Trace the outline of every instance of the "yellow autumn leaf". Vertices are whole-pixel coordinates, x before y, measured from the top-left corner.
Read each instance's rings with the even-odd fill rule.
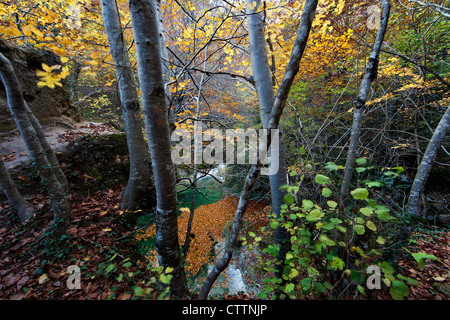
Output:
[[[45,283],[46,280],[47,282],[48,276],[45,274],[44,274],[40,276],[38,280],[38,283],[41,284]]]
[[[53,71],[52,70],[52,68],[47,65],[48,64],[42,63],[42,67],[44,71],[49,72]]]

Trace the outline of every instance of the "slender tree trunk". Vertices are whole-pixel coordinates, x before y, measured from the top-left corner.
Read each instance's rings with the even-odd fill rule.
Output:
[[[407,208],[407,210],[412,216],[419,217],[420,213],[420,199],[438,151],[441,146],[442,142],[450,127],[450,107],[447,107],[447,109],[440,121],[428,145],[417,171],[410,193]]]
[[[379,56],[387,26],[390,12],[390,5],[388,0],[382,0],[381,2],[383,10],[382,15],[382,19],[372,51],[363,77],[358,95],[354,106],[352,131],[350,139],[349,148],[341,186],[341,205],[343,200],[349,193],[351,180],[356,158],[356,155],[360,134],[364,108],[371,83],[376,79],[377,75]]]
[[[18,191],[16,186],[12,180],[9,173],[6,168],[2,160],[0,158],[0,188],[4,193],[10,202],[12,206],[16,209],[19,216],[22,221],[25,221],[33,217],[34,213],[34,209],[32,205],[26,201]]]
[[[170,132],[171,135],[174,129],[175,131],[175,115],[171,106],[171,94],[169,88],[165,86],[170,80],[170,74],[169,63],[168,52],[166,48],[166,40],[165,33],[162,21],[161,4],[161,0],[157,0],[157,5],[156,5],[158,25],[160,44],[161,56],[162,66],[162,70],[165,87],[166,97],[166,103],[168,110]]]
[[[34,115],[24,100],[24,105],[29,118],[32,125],[35,130],[40,143],[51,166],[53,172],[55,176],[58,180],[63,188],[67,192],[69,188],[68,182],[62,170],[58,160],[54,151],[51,147],[46,138],[42,127],[38,120]]]
[[[198,164],[194,158],[194,166],[193,171],[194,169],[192,188],[191,209],[187,228],[185,241],[183,246],[183,250],[186,258],[188,253],[190,245],[191,239],[191,233],[192,225],[195,213],[196,199],[197,186]],[[197,106],[196,109],[195,119],[199,121],[200,107],[200,103],[202,95],[202,91],[204,80],[205,73],[203,72],[201,77],[197,96],[196,101]],[[205,49],[205,58],[203,67],[203,71],[205,71],[206,71],[207,58],[208,52],[208,45]],[[200,122],[200,128],[199,133],[202,134],[202,121],[198,122],[195,122],[194,127]],[[194,128],[194,135],[196,131]]]
[[[162,266],[173,268],[171,286],[174,294],[178,296],[186,296],[186,280],[184,268],[182,262],[178,238],[176,181],[175,168],[171,158],[171,141],[169,133],[169,126],[162,72],[160,43],[156,7],[156,1],[142,0],[130,0],[129,4],[136,47],[138,70],[146,128],[154,176],[157,200],[156,217],[156,235],[155,240],[159,262]]]
[[[306,0],[305,3],[299,27],[290,58],[288,63],[276,97],[275,98],[267,128],[268,130],[277,129],[287,98],[295,76],[298,72],[301,59],[305,49],[318,1],[319,0]],[[199,299],[203,300],[207,298],[211,288],[219,275],[228,265],[231,259],[236,240],[238,236],[243,216],[248,205],[251,191],[259,176],[261,167],[261,160],[258,156],[258,163],[252,166],[246,178],[234,219],[232,228],[229,239],[226,245],[225,252],[221,258],[217,261],[203,285],[199,295]],[[271,136],[267,140],[267,145],[261,145],[260,150],[268,150],[271,143]]]
[[[263,20],[261,13],[261,1],[257,0],[255,6],[253,0],[247,0],[247,15],[252,71],[252,75],[258,98],[261,121],[264,129],[266,129],[269,121],[275,97],[274,92],[272,75],[269,64],[265,36]],[[278,172],[269,176],[272,199],[272,210],[276,215],[277,219],[280,218],[280,212],[284,197],[286,193],[279,188],[287,184],[286,173],[286,165],[284,140],[280,131],[278,163]],[[277,257],[278,264],[276,262],[277,277],[281,278],[283,270],[285,256],[289,247],[289,236],[286,229],[279,224],[274,236],[274,242],[281,248]]]
[[[122,209],[129,209],[133,211],[137,209],[142,196],[149,188],[151,181],[149,166],[149,159],[146,142],[145,143],[142,121],[140,117],[140,108],[136,85],[125,42],[123,36],[121,23],[116,1],[114,0],[101,0],[102,16],[108,39],[110,51],[114,62],[116,74],[118,81],[119,90],[128,148],[130,164],[130,173],[127,187],[123,195],[121,205]]]
[[[48,191],[52,204],[54,215],[54,219],[49,231],[57,237],[64,234],[70,224],[72,217],[71,209],[67,197],[66,192],[54,173],[34,127],[31,123],[23,97],[21,88],[13,68],[9,61],[0,53],[0,76],[5,88],[9,107],[13,118],[19,130],[31,157],[36,163],[37,169],[41,177],[43,185]]]
[[[392,240],[393,245],[385,252],[386,259],[390,261],[395,265],[398,261],[400,256],[401,248],[405,245],[406,241],[410,238],[415,226],[416,221],[420,219],[420,200],[437,153],[450,127],[450,106],[449,106],[440,121],[427,147],[417,171],[409,196],[406,212],[409,216],[402,228],[397,233],[393,241]]]

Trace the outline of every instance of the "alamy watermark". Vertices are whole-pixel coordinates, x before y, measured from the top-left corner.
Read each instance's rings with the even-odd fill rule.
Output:
[[[71,290],[76,289],[81,289],[81,272],[80,267],[79,267],[75,265],[70,265],[67,269],[66,273],[70,274],[66,282],[67,288]]]
[[[278,173],[279,163],[279,144],[280,134],[278,129],[274,129],[270,130],[264,129],[257,130],[253,129],[229,129],[225,130],[225,134],[220,129],[213,129],[203,130],[201,121],[197,121],[194,125],[194,129],[193,133],[186,129],[178,129],[174,130],[171,136],[171,141],[175,143],[171,153],[173,164],[228,164],[257,164],[258,159],[263,166],[261,169],[261,175],[272,175]],[[271,143],[269,151],[265,150],[270,138]]]

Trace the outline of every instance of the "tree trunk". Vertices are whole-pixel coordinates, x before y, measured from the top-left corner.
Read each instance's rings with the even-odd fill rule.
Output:
[[[166,39],[162,21],[161,4],[161,0],[157,0],[156,8],[157,12],[157,17],[159,34],[161,55],[162,69],[163,76],[165,87],[166,99],[166,103],[168,110],[169,123],[170,131],[170,135],[175,129],[175,115],[171,106],[171,94],[169,88],[165,86],[170,80],[170,74],[168,53],[166,47]]]
[[[261,2],[257,0],[255,6],[253,0],[247,0],[247,15],[252,71],[252,75],[258,98],[261,121],[264,129],[266,129],[269,121],[275,97],[274,94],[273,81],[268,59],[263,21],[262,15],[260,11]],[[272,199],[272,210],[276,215],[277,219],[280,218],[280,210],[283,203],[283,199],[286,193],[279,188],[287,184],[286,171],[285,147],[281,132],[280,133],[278,164],[278,172],[269,176]],[[279,224],[274,236],[275,245],[279,245],[280,249],[277,259],[280,263],[276,263],[277,277],[281,278],[283,269],[283,264],[287,250],[289,249],[289,237],[287,231]]]
[[[24,100],[24,105],[29,118],[32,125],[35,130],[40,143],[51,166],[53,173],[58,180],[65,191],[67,192],[69,188],[68,182],[62,170],[58,160],[54,151],[49,144],[46,138],[42,127],[38,120],[30,109]]]
[[[159,262],[163,267],[173,267],[171,285],[172,292],[178,296],[186,296],[186,280],[184,268],[182,262],[178,239],[177,212],[177,202],[175,168],[171,158],[171,144],[163,78],[162,74],[161,55],[156,7],[157,2],[146,0],[129,0],[131,18],[136,45],[137,62],[147,136],[153,168],[157,200],[156,217],[156,237],[155,241]]]
[[[16,186],[12,180],[2,160],[0,158],[0,188],[4,193],[10,202],[12,206],[16,209],[19,216],[22,221],[25,221],[33,217],[34,213],[34,209],[32,205],[26,201],[18,191]]]
[[[417,171],[410,193],[407,207],[407,211],[414,217],[419,217],[420,213],[420,199],[433,164],[439,149],[446,134],[450,127],[450,106],[449,106],[440,121],[427,147]]]
[[[288,63],[276,97],[275,98],[267,128],[268,130],[277,129],[287,98],[295,76],[298,72],[301,59],[305,49],[318,1],[319,0],[306,0],[305,3],[299,27],[290,58]],[[219,275],[228,265],[231,259],[236,240],[238,236],[243,216],[248,205],[250,195],[251,191],[259,176],[261,167],[261,160],[258,155],[258,163],[252,166],[246,178],[243,189],[240,196],[240,200],[236,211],[230,236],[223,255],[216,263],[211,271],[202,287],[198,298],[203,300],[207,298],[211,288]],[[262,145],[259,150],[266,150],[270,147],[271,141],[270,136],[267,140],[267,145]]]
[[[36,131],[29,118],[23,97],[21,88],[13,68],[9,61],[0,53],[0,76],[5,88],[9,107],[13,118],[18,128],[31,157],[35,163],[43,184],[49,194],[52,203],[54,218],[49,230],[55,237],[64,234],[70,224],[72,217],[71,209],[64,188],[60,183],[54,173],[51,165],[40,142]]]
[[[117,4],[115,0],[101,0],[102,16],[108,39],[110,51],[114,62],[116,74],[118,82],[119,90],[128,148],[130,165],[130,171],[127,188],[125,190],[121,204],[122,209],[130,209],[132,212],[138,208],[141,197],[149,188],[151,181],[148,159],[147,147],[144,137],[142,122],[140,118],[140,108],[137,90],[132,69],[123,35]]]
[[[352,131],[350,139],[349,149],[343,175],[341,187],[341,204],[343,203],[343,199],[349,194],[351,180],[356,158],[356,154],[359,140],[363,113],[366,100],[371,83],[376,79],[377,75],[379,56],[387,26],[390,12],[390,5],[388,0],[382,0],[381,2],[383,8],[382,19],[372,51],[363,77],[358,95],[354,106]]]

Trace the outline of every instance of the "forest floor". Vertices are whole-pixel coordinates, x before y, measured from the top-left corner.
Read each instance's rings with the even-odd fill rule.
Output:
[[[117,299],[121,300],[136,299],[156,299],[165,297],[165,285],[155,280],[159,275],[138,250],[136,235],[142,228],[130,229],[123,224],[124,216],[119,205],[124,186],[118,185],[105,190],[86,195],[79,192],[72,192],[69,199],[72,208],[73,220],[67,233],[61,241],[46,236],[46,230],[53,218],[48,197],[42,190],[27,199],[36,207],[36,217],[23,224],[8,203],[0,200],[0,299],[10,300],[33,299],[67,299],[94,300]],[[407,249],[398,264],[398,271],[401,275],[417,280],[421,285],[410,287],[408,300],[450,300],[448,290],[450,283],[450,232],[448,228],[435,229],[422,227],[416,230]],[[111,133],[116,131],[106,126],[88,123],[71,131],[66,128],[52,135],[61,146],[88,131],[98,134]],[[77,265],[81,271],[81,289],[68,289],[68,266]],[[380,300],[391,300],[387,287],[380,290],[372,290],[368,296],[348,296],[343,299],[367,299]],[[410,254],[412,252],[424,252],[436,256],[440,261],[426,260],[423,268],[419,268]],[[4,157],[5,163],[22,160],[27,155],[17,147]],[[255,297],[240,293],[224,294],[223,299],[249,299]],[[235,263],[243,270],[247,261],[255,260],[251,253]],[[224,204],[231,203],[229,198],[205,206],[215,206],[222,211]],[[147,289],[144,294],[142,288]],[[256,223],[250,220],[249,224]]]
[[[75,196],[70,199],[74,220],[63,242],[56,242],[44,237],[46,228],[52,219],[48,198],[41,194],[30,200],[38,210],[35,219],[24,224],[20,222],[13,209],[4,202],[0,204],[0,299],[78,299],[82,300],[129,299],[140,298],[139,293],[134,292],[134,287],[145,286],[154,275],[147,267],[147,262],[135,251],[136,243],[134,233],[121,227],[120,222],[122,218],[118,203],[122,189],[116,188],[87,197]],[[444,294],[444,287],[450,284],[450,231],[435,231],[422,229],[414,234],[409,250],[413,252],[425,252],[433,255],[440,259],[440,263],[433,261],[427,262],[421,270],[409,254],[405,254],[398,264],[398,272],[406,277],[410,277],[420,282],[420,286],[410,286],[410,292],[406,299],[411,300],[445,300],[450,298]],[[66,284],[69,275],[66,268],[72,264],[80,267],[83,274],[81,281],[82,285],[81,290],[69,290]],[[371,299],[380,300],[387,300],[391,299],[387,290],[377,290],[376,295],[371,294]],[[240,293],[227,295],[224,299],[249,299],[254,297]],[[163,289],[152,285],[153,295],[146,297],[156,300]],[[132,279],[119,279],[131,273],[137,275]],[[345,299],[366,299],[360,295],[356,297],[346,297]]]
[[[118,133],[118,131],[108,125],[100,123],[86,121],[77,124],[73,127],[63,124],[56,123],[54,126],[50,126],[43,128],[47,140],[52,148],[56,152],[66,152],[70,141],[72,141],[81,135],[89,134],[92,135],[98,135]],[[27,149],[21,136],[17,129],[9,132],[0,134],[0,154],[7,168],[20,166],[29,160]]]

